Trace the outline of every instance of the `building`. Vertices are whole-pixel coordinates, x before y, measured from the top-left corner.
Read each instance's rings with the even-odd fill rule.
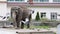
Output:
[[[26,7],[35,11],[35,12],[36,13],[32,14],[32,19],[35,19],[37,11],[38,13],[39,11],[40,18],[45,18],[57,20],[60,20],[60,0],[0,0],[0,16],[6,16],[11,14],[10,10],[11,12],[11,7],[18,6],[28,6]]]

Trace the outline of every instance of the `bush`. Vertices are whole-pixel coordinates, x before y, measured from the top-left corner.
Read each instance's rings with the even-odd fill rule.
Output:
[[[39,13],[38,11],[35,19],[36,21],[40,20]]]
[[[49,21],[49,19],[45,18],[41,18],[40,21],[43,22]]]
[[[13,18],[9,17],[8,20],[9,21],[13,22]]]

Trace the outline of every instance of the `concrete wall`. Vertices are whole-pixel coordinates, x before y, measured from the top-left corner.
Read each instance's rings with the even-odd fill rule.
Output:
[[[7,7],[8,9],[7,10],[10,16],[11,14],[11,7]]]
[[[57,26],[57,30],[56,34],[60,34],[60,24]]]
[[[54,34],[54,32],[48,31],[43,32],[45,31],[39,31],[41,32],[18,32],[18,34]]]
[[[53,0],[49,0],[49,2],[53,2]]]
[[[41,13],[42,12],[46,12],[46,16],[49,20],[51,18],[50,13],[53,12],[57,12],[55,13],[60,14],[60,8],[54,7],[29,7],[29,9],[31,9],[35,11],[36,12],[32,15],[32,19],[35,19],[36,15],[37,12]],[[57,16],[58,19],[60,19],[60,16]],[[40,15],[40,14],[39,13],[39,15]]]
[[[3,15],[1,16],[5,16],[7,12],[7,4],[5,3],[0,3],[0,16]]]
[[[0,21],[0,27],[12,27],[14,26],[10,24],[13,22],[7,21]]]
[[[0,16],[4,16],[6,16],[8,11],[7,10],[7,5],[6,1],[8,0],[0,0]],[[3,19],[0,17],[0,21],[1,20]]]
[[[1,1],[8,1],[6,0],[0,0]]]

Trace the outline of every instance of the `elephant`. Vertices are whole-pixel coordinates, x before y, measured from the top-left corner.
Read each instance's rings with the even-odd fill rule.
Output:
[[[11,17],[13,20],[13,26],[16,28],[20,28],[20,22],[21,22],[21,29],[25,28],[24,27],[24,23],[22,22],[21,21],[25,21],[26,18],[30,19],[29,20],[27,25],[27,29],[28,28],[31,26],[29,25],[31,20],[31,16],[34,12],[34,11],[29,9],[25,7],[20,6],[18,7],[12,7],[11,10]]]

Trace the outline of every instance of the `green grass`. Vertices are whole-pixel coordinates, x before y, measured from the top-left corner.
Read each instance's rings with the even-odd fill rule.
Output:
[[[30,28],[41,28],[39,29],[43,28],[41,29],[47,29],[51,27],[49,26],[30,26]]]
[[[50,26],[35,26],[31,25],[30,28],[31,29],[35,29],[33,28],[40,29],[48,29],[52,27]],[[25,24],[24,28],[26,29],[27,27]]]

